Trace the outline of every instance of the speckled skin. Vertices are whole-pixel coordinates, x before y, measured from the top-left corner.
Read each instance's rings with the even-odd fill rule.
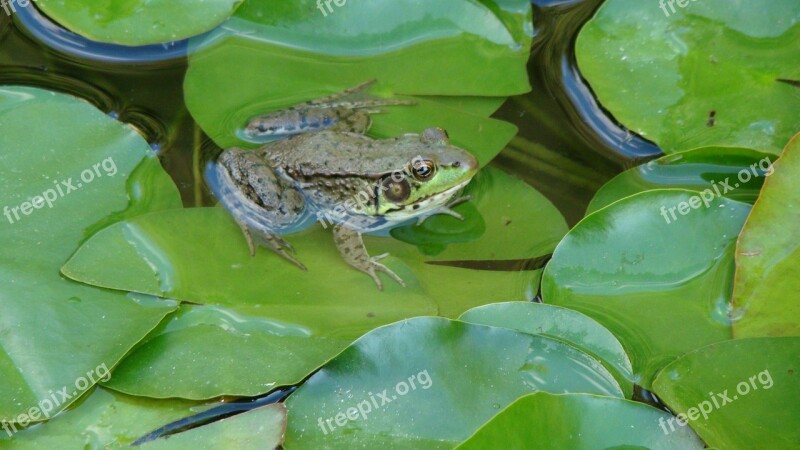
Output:
[[[309,213],[334,222],[334,240],[342,256],[348,264],[368,274],[382,290],[382,283],[376,272],[384,272],[403,286],[401,278],[378,261],[387,255],[370,257],[363,243],[361,233],[390,227],[412,218],[425,218],[438,212],[459,216],[447,208],[448,202],[478,172],[477,160],[467,152],[451,145],[444,130],[430,128],[420,135],[410,134],[387,140],[375,140],[362,135],[370,125],[369,108],[398,102],[378,99],[351,101],[339,100],[367,88],[368,83],[339,94],[298,105],[288,110],[253,119],[245,131],[255,133],[283,133],[290,136],[266,145],[254,152],[235,148],[227,149],[219,158],[215,174],[219,187],[215,192],[224,206],[230,211],[242,229],[254,254],[255,248],[254,236],[259,241],[305,270],[303,265],[293,257],[291,246],[279,236],[308,222]],[[325,124],[327,129],[313,132],[319,124]],[[313,118],[315,126],[308,125],[309,117]]]

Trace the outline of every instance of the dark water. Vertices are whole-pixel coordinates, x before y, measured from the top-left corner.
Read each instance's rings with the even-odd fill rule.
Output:
[[[102,110],[139,129],[159,155],[162,163],[180,189],[185,205],[200,206],[212,203],[201,177],[202,155],[215,152],[214,147],[191,118],[183,102],[182,84],[186,66],[186,41],[136,48],[94,43],[69,32],[51,22],[32,5],[9,17],[0,13],[0,84],[23,84],[65,92],[86,99]],[[591,197],[602,184],[626,167],[659,153],[656,147],[617,125],[597,104],[577,71],[572,48],[577,31],[599,6],[600,0],[568,1],[534,1],[536,34],[529,64],[532,92],[509,99],[495,117],[517,124],[520,132],[493,164],[515,174],[547,196],[562,211],[571,226],[581,218]]]

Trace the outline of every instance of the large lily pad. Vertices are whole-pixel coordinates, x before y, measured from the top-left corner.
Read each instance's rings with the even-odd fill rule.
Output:
[[[585,218],[560,243],[543,275],[542,292],[544,301],[578,310],[597,320],[618,337],[630,355],[639,384],[648,388],[657,371],[675,357],[698,347],[731,338],[728,310],[732,287],[734,242],[750,210],[749,205],[722,198],[713,199],[707,209],[701,202],[698,210],[688,206],[697,192],[681,190],[652,190],[626,198]],[[683,202],[687,203],[688,213],[669,223],[660,213]]]
[[[144,140],[133,130],[112,119],[81,99],[33,88],[3,86],[0,90],[0,200],[5,213],[0,226],[0,271],[3,287],[0,291],[0,410],[0,422],[24,422],[31,409],[55,392],[64,392],[50,411],[51,416],[74,402],[84,390],[99,379],[97,368],[111,368],[176,306],[175,302],[95,288],[68,280],[59,274],[60,268],[82,241],[103,226],[145,212],[181,206],[177,190]],[[48,417],[40,415],[30,420],[43,420]]]
[[[623,399],[585,394],[567,394],[555,395],[543,392],[523,396],[494,417],[465,442],[458,446],[458,450],[497,448],[541,448],[582,450],[620,448],[646,448],[652,450],[700,450],[705,447],[701,440],[689,429],[682,429],[666,435],[659,425],[671,417],[666,413],[647,405]]]
[[[460,316],[459,321],[510,329],[530,334],[536,334],[559,340],[595,357],[614,375],[626,396],[630,398],[633,393],[633,369],[624,348],[613,334],[593,319],[579,312],[557,306],[530,302],[509,302],[507,303],[495,303],[471,309]]]
[[[682,188],[699,191],[709,190],[714,195],[752,204],[756,201],[766,176],[772,172],[770,167],[776,156],[748,149],[719,147],[707,147],[668,155],[624,172],[605,184],[595,195],[587,209],[587,214],[594,212],[620,199],[643,191],[662,188]]]
[[[800,397],[800,338],[795,337],[739,339],[712,345],[688,354],[668,365],[658,376],[653,384],[656,393],[678,416],[681,422],[673,421],[667,425],[668,431],[679,430],[687,422],[710,446],[722,449],[785,448],[796,448],[800,442],[800,405],[794,400]]]
[[[98,388],[84,398],[79,406],[60,415],[49,422],[19,431],[9,438],[5,432],[0,433],[0,448],[27,450],[75,449],[98,448],[122,448],[132,443],[140,437],[166,424],[196,413],[203,405],[183,400],[158,401],[128,396]]]
[[[667,153],[711,145],[739,146],[777,154],[800,127],[800,67],[796,63],[800,58],[800,4],[795,0],[778,0],[767,2],[712,0],[684,2],[643,2],[639,0],[607,0],[578,35],[576,52],[581,71],[588,80],[601,103],[624,125],[656,143]]]
[[[32,0],[49,16],[71,31],[96,41],[132,46],[162,43],[188,38],[209,31],[221,23],[231,15],[243,0],[113,0]]]
[[[633,379],[631,363],[623,347],[614,335],[596,321],[579,312],[551,305],[529,302],[507,302],[487,305],[471,309],[462,315],[459,320],[471,323],[507,328],[526,333],[545,336],[565,342],[591,355],[603,363],[615,377],[622,388],[626,397],[631,397],[633,389],[632,381]]]
[[[468,216],[465,222],[485,221],[483,232],[458,242],[450,242],[432,259],[440,264],[433,265],[417,246],[387,237],[365,236],[366,245],[372,254],[392,253],[385,263],[403,277],[408,286],[404,288],[386,278],[384,292],[378,291],[370,278],[346,265],[337,251],[329,232],[318,226],[287,237],[309,270],[305,273],[264,248],[251,257],[238,227],[223,208],[177,210],[149,215],[105,229],[87,242],[62,269],[65,275],[88,284],[179,299],[214,307],[185,307],[124,361],[108,385],[124,392],[157,397],[210,398],[225,394],[250,395],[266,392],[276,385],[297,383],[362,334],[378,326],[419,315],[442,315],[454,318],[474,306],[511,299],[526,299],[536,294],[540,271],[509,271],[506,262],[549,254],[566,231],[566,224],[554,206],[532,188],[496,169],[484,169],[475,185],[469,188],[476,199],[457,208]],[[463,223],[451,217],[432,218],[438,231],[461,236]],[[453,266],[455,259],[480,267],[498,262],[499,270],[477,270]],[[415,242],[413,233],[406,238]]]
[[[190,64],[185,83],[186,101],[191,113],[206,133],[221,147],[255,145],[241,139],[239,131],[250,117],[345,89],[372,79],[379,80],[371,93],[385,97],[396,95],[416,96],[417,105],[387,108],[390,112],[375,117],[375,123],[370,133],[373,137],[386,138],[435,126],[447,129],[454,143],[472,151],[485,163],[500,151],[517,131],[513,125],[486,117],[497,107],[496,101],[458,97],[455,101],[438,96],[477,96],[500,97],[522,93],[530,89],[525,69],[532,35],[530,3],[524,0],[443,0],[435,2],[380,0],[337,7],[326,16],[318,9],[316,0],[302,0],[289,3],[279,0],[248,0],[224,27],[203,38],[193,40]],[[412,75],[407,68],[415,67]]]
[[[774,167],[774,173],[764,184],[764,188],[739,238],[736,255],[737,270],[735,279],[733,301],[737,319],[734,323],[734,337],[800,335],[800,283],[796,273],[800,263],[800,246],[797,239],[800,234],[800,192],[797,187],[800,176],[800,135],[797,135],[788,145]]]
[[[221,306],[183,305],[178,312],[160,326],[115,369],[113,378],[104,385],[119,391],[159,398],[176,397],[202,399],[228,394],[254,396],[271,390],[280,384],[298,383],[311,372],[351,343],[358,331],[346,330],[340,334],[335,333],[334,325],[325,326],[322,331],[305,327],[305,323],[298,324],[271,319],[269,314],[261,310],[261,306]],[[378,314],[377,323],[381,323],[384,313],[376,308]],[[312,315],[309,321],[316,319],[319,315]]]
[[[285,445],[287,449],[312,448],[451,448],[468,437],[481,425],[521,395],[538,390],[556,393],[581,392],[622,397],[622,392],[614,379],[597,360],[564,343],[542,336],[535,336],[503,328],[489,327],[438,318],[418,318],[383,327],[364,336],[307,380],[286,402],[290,418]]]

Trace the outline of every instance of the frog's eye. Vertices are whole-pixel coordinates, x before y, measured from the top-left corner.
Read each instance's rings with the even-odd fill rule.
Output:
[[[427,159],[417,158],[412,161],[412,171],[414,178],[420,181],[426,181],[431,179],[435,175],[436,171],[436,166],[434,162]]]
[[[391,202],[398,203],[406,201],[409,197],[412,190],[409,183],[405,178],[397,181],[391,177],[386,177],[381,183],[381,188],[383,191],[386,198]]]

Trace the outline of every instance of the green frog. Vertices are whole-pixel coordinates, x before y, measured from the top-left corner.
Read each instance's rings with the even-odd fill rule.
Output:
[[[420,134],[408,134],[392,139],[378,140],[364,136],[371,123],[371,114],[381,112],[381,106],[414,104],[407,101],[376,98],[364,95],[372,81],[344,91],[251,119],[243,132],[248,138],[262,142],[273,139],[254,152],[232,147],[223,152],[208,173],[209,183],[216,196],[242,229],[252,255],[259,244],[271,249],[305,271],[306,267],[295,258],[292,246],[280,236],[298,231],[318,221],[332,225],[335,244],[343,258],[349,265],[369,275],[381,291],[384,287],[377,273],[383,272],[404,287],[404,281],[381,262],[388,254],[370,257],[362,239],[362,233],[374,233],[413,221],[421,222],[434,214],[447,214],[463,220],[451,207],[470,198],[457,196],[479,170],[478,162],[470,153],[450,144],[447,133],[440,128],[428,128]]]

